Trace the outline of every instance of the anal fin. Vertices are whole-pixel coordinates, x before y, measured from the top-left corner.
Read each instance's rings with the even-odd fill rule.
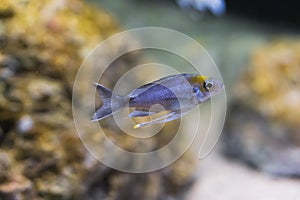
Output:
[[[141,123],[139,124],[134,125],[134,128],[144,127],[149,125],[161,123],[165,123],[176,119],[180,118],[185,115],[191,110],[189,109],[185,110],[180,110],[172,111],[168,113],[167,114],[150,121]]]
[[[137,117],[143,117],[151,115],[156,114],[156,112],[154,112],[146,110],[139,110],[138,109],[134,110],[134,111],[130,113],[128,117],[130,118]]]

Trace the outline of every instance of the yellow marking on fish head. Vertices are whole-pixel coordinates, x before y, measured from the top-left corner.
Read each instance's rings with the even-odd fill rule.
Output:
[[[198,75],[200,76],[194,76],[189,79],[190,82],[194,85],[201,85],[209,78],[206,76]]]

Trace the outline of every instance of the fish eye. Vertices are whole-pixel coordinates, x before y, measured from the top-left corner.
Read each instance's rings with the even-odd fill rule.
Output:
[[[195,94],[200,92],[200,88],[198,87],[193,87],[193,93],[195,93]]]
[[[208,90],[211,90],[213,88],[214,84],[212,81],[208,80],[204,82],[204,88]]]

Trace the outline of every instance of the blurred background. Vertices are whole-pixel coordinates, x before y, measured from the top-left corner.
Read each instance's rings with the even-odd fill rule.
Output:
[[[261,1],[213,0],[116,0],[112,1],[96,0],[44,0],[1,0],[0,5],[0,200],[18,199],[93,199],[185,199],[189,200],[210,199],[299,199],[300,195],[300,44],[300,3],[294,0],[278,1],[265,0]],[[123,173],[106,167],[93,158],[83,147],[78,137],[74,126],[72,112],[72,88],[76,73],[83,60],[96,45],[110,36],[123,30],[147,26],[157,26],[177,30],[195,39],[206,49],[221,71],[226,88],[228,103],[228,109],[225,126],[221,138],[213,152],[203,160],[198,160],[196,151],[190,149],[177,161],[170,166],[155,172],[140,174]],[[141,152],[158,149],[168,143],[173,137],[172,130],[178,126],[178,121],[167,123],[160,133],[148,141],[139,141],[129,136],[125,135],[108,120],[102,122],[109,138],[124,149]],[[111,88],[120,76],[133,67],[146,61],[163,61],[167,59],[169,64],[178,65],[178,60],[161,52],[134,52],[122,57],[111,64],[101,83]],[[110,54],[133,45],[134,41],[121,41],[107,49],[107,53],[100,55],[99,60],[108,59]],[[91,83],[83,83],[81,89],[83,93]],[[90,138],[101,143],[102,137]],[[86,135],[92,134],[94,130],[86,129]]]

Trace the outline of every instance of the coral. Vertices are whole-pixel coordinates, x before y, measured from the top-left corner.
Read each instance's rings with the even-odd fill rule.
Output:
[[[236,94],[242,98],[246,99],[251,97],[251,104],[265,115],[273,120],[277,120],[290,125],[291,126],[299,126],[300,122],[300,109],[295,109],[300,101],[300,95],[299,91],[300,87],[300,81],[298,76],[300,72],[299,64],[300,66],[300,42],[296,40],[294,41],[278,41],[268,46],[262,48],[255,51],[252,57],[248,72],[246,74],[236,90]]]
[[[135,197],[139,199],[162,199],[166,196],[174,196],[176,192],[184,190],[183,186],[191,181],[194,163],[190,153],[185,154],[179,164],[175,163],[169,168],[150,174],[133,175],[116,171],[104,166],[94,159],[83,147],[78,137],[73,123],[71,103],[72,87],[76,72],[85,57],[92,48],[109,36],[118,31],[118,27],[112,18],[106,13],[98,8],[93,7],[80,0],[42,0],[2,0],[0,7],[0,169],[0,199],[127,199],[131,199]],[[136,54],[132,54],[113,64],[109,71],[110,75],[104,82],[109,86],[114,84],[111,73],[115,77],[120,76],[132,66],[136,66],[137,60]],[[137,150],[139,143],[128,136],[119,134],[118,130],[106,129],[111,138],[119,141],[121,146],[128,149]],[[150,150],[166,143],[174,136],[168,133],[171,125],[163,131],[160,137],[156,138],[146,146],[146,150]],[[107,50],[107,55],[125,48],[131,45],[131,41],[119,41],[119,43]],[[92,85],[89,83],[83,83],[81,90]],[[175,189],[164,189],[166,185],[174,185]],[[106,59],[105,54],[100,59]],[[94,130],[87,130],[88,133]]]
[[[237,84],[235,91],[235,99],[231,107],[229,114],[225,139],[227,144],[227,152],[241,158],[251,164],[265,171],[275,174],[296,176],[300,176],[300,161],[296,152],[300,153],[300,109],[298,108],[300,100],[300,83],[299,79],[300,69],[300,42],[298,38],[291,40],[279,40],[258,49],[253,54],[249,66]]]

